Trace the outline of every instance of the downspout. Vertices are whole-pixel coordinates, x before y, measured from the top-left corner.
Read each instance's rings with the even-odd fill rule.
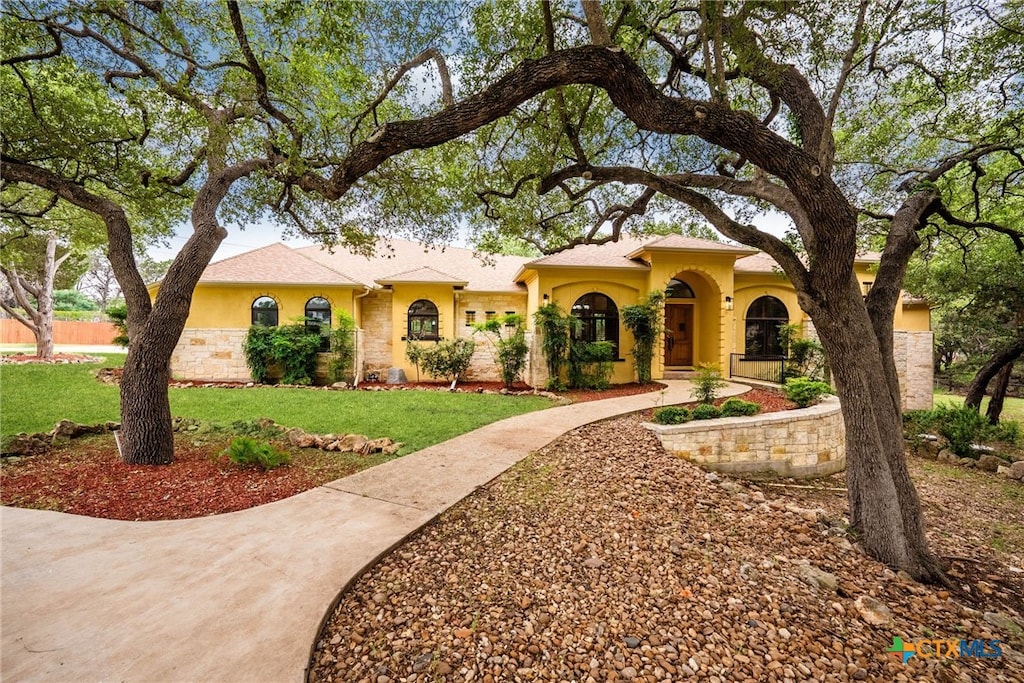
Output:
[[[355,345],[356,357],[357,355],[354,371],[354,375],[353,388],[358,387],[361,380],[362,368],[363,364],[360,355],[359,339],[362,335],[362,328],[357,326],[355,331],[357,338],[353,340]],[[372,292],[372,288],[364,286],[365,291],[361,294],[355,296],[353,299],[357,301],[366,297]],[[362,321],[362,312],[360,306],[360,321]]]

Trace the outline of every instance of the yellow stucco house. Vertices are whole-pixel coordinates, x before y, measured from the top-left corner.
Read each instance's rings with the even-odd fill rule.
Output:
[[[342,309],[352,315],[358,328],[357,363],[361,376],[386,376],[388,368],[402,368],[410,378],[416,373],[405,356],[405,339],[412,337],[426,340],[473,336],[473,323],[514,312],[524,315],[532,328],[532,313],[551,300],[582,319],[583,339],[612,341],[618,352],[611,381],[621,384],[635,379],[631,355],[632,337],[619,320],[620,308],[643,301],[650,291],[665,290],[665,335],[653,368],[654,379],[669,377],[703,363],[717,364],[728,374],[743,375],[745,365],[756,359],[781,354],[776,328],[783,323],[801,323],[811,335],[814,329],[799,308],[794,289],[770,257],[745,247],[673,235],[580,246],[542,258],[479,256],[464,248],[433,248],[397,239],[381,244],[372,257],[312,246],[294,249],[278,243],[211,264],[198,282],[186,327],[172,359],[173,375],[191,379],[248,380],[241,344],[250,324],[283,324],[307,317],[328,321]],[[896,354],[907,408],[930,407],[932,374],[929,314],[926,303],[907,299],[896,310]],[[468,379],[497,380],[497,370],[486,342],[477,336],[478,349]],[[536,337],[531,334],[531,356],[526,381],[542,387],[546,370]],[[873,280],[872,267],[878,257],[868,255],[856,262],[856,272],[867,292]]]

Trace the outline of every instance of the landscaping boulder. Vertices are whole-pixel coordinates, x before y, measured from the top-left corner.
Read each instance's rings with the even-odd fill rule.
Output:
[[[996,472],[1000,465],[1004,464],[1005,460],[995,455],[987,454],[979,457],[977,464],[978,469],[988,472]]]
[[[316,439],[315,435],[309,434],[300,428],[295,428],[288,431],[288,435],[289,443],[294,446],[300,448],[307,448],[316,447]]]
[[[1019,480],[1024,480],[1024,461],[1017,461],[1010,466],[1007,476],[1012,479]]]
[[[401,368],[395,368],[393,367],[388,369],[386,384],[403,384],[407,383],[407,379],[403,369]]]
[[[866,595],[862,595],[855,600],[854,605],[860,614],[862,619],[867,623],[874,626],[890,626],[893,622],[893,617],[891,611],[885,604],[870,596]]]

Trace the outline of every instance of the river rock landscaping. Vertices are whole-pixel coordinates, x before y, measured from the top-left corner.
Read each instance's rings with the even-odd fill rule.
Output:
[[[312,650],[311,680],[388,682],[421,680],[510,681],[670,681],[692,678],[711,681],[1024,681],[1024,523],[1024,486],[986,473],[942,467],[937,463],[911,457],[911,470],[923,499],[933,548],[950,563],[951,588],[922,585],[866,557],[846,532],[842,474],[811,484],[788,481],[742,482],[704,471],[663,451],[635,414],[573,430],[459,503],[377,564],[344,593]],[[905,664],[887,651],[897,636],[904,640],[1001,640],[1001,656],[993,658],[912,658]]]

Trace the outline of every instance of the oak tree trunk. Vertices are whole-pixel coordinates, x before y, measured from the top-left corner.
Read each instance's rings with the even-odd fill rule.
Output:
[[[812,319],[826,352],[842,407],[846,436],[846,475],[851,526],[871,556],[894,568],[902,569],[919,581],[945,581],[939,561],[930,551],[926,537],[920,503],[906,464],[895,366],[879,343],[867,310],[861,302],[856,282],[851,279],[845,296],[834,296],[814,308]],[[893,385],[897,387],[895,400],[892,391]]]
[[[1009,346],[991,357],[979,370],[968,387],[965,398],[965,405],[978,410],[991,380],[1005,365],[1014,363],[1024,352],[1024,336],[1020,336]]]
[[[990,401],[987,408],[986,415],[990,424],[995,425],[999,423],[1000,418],[1013,369],[1015,363],[1011,362],[1003,366],[995,378],[995,384],[992,389]]]

